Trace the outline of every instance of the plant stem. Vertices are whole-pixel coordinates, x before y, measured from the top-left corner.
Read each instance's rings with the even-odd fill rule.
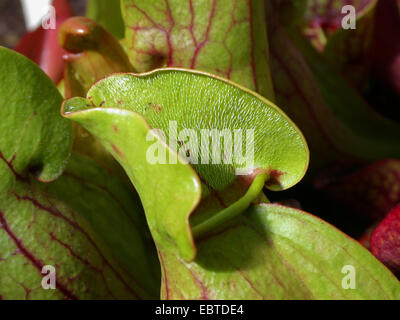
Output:
[[[212,229],[237,216],[247,209],[253,200],[257,198],[264,186],[266,180],[268,179],[269,175],[265,173],[260,173],[262,174],[257,175],[246,193],[243,197],[231,205],[227,208],[221,211],[211,218],[197,225],[192,228],[193,236],[196,238],[202,235],[208,231]]]

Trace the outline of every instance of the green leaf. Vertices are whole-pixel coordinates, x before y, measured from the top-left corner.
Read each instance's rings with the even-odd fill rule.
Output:
[[[247,169],[248,184],[255,183],[253,180],[260,172],[269,189],[278,190],[289,188],[303,177],[308,164],[308,149],[301,134],[290,120],[274,105],[260,96],[225,80],[199,72],[174,69],[163,69],[147,74],[123,74],[111,76],[100,81],[88,92],[89,99],[73,98],[64,103],[63,112],[65,116],[79,123],[96,136],[122,165],[128,174],[137,190],[143,203],[150,229],[157,245],[170,248],[174,252],[177,246],[184,260],[193,260],[196,252],[189,224],[189,217],[200,202],[202,190],[204,197],[227,190],[247,177],[237,177],[235,168]],[[163,130],[167,136],[171,120],[176,122],[178,132],[185,128],[191,128],[198,134],[202,128],[254,130],[254,165],[244,168],[236,163],[228,164],[192,164],[199,176],[182,157],[188,150],[179,147],[176,138],[170,136],[169,146],[153,131],[148,138],[150,127]],[[243,210],[257,197],[261,190],[255,186],[247,190],[241,182],[243,191],[241,195],[230,200],[228,206],[228,212],[222,212],[223,215],[234,215]],[[167,164],[158,162],[152,165],[146,156],[156,146],[160,155],[166,153]],[[177,151],[180,155],[178,162],[170,159],[177,159]],[[205,219],[199,219],[196,223],[203,223]],[[241,111],[237,113],[238,105]]]
[[[333,227],[319,219],[299,210],[273,204],[262,204],[250,208],[242,215],[197,240],[198,254],[195,261],[189,264],[170,252],[159,252],[163,272],[162,299],[319,299],[400,299],[400,283],[391,273],[362,246]],[[355,282],[355,289],[345,289],[347,284],[351,284],[349,270],[354,270]]]
[[[151,273],[147,273],[147,277],[143,278],[142,269],[146,255],[136,256],[137,265],[129,269],[115,258],[126,251],[127,243],[122,248],[117,235],[110,243],[110,235],[95,232],[102,231],[125,235],[129,232],[136,233],[137,229],[124,217],[125,213],[117,195],[118,187],[110,193],[77,180],[73,183],[67,175],[57,180],[55,189],[71,194],[68,188],[72,187],[80,191],[80,197],[87,200],[96,196],[98,206],[90,202],[90,207],[78,204],[79,200],[68,198],[72,206],[47,193],[46,189],[58,193],[45,184],[24,182],[17,181],[9,192],[0,194],[0,296],[4,299],[134,299],[158,297],[145,284]],[[56,274],[56,290],[43,290],[42,281],[46,273],[41,273],[45,265],[54,266]],[[143,242],[137,233],[127,237],[127,241],[133,238],[136,242],[130,243],[131,249],[135,254],[143,250],[139,250]],[[114,222],[111,213],[120,221],[127,224],[114,224],[106,229],[102,224]],[[95,229],[90,225],[94,222]],[[133,213],[132,206],[128,208]],[[101,216],[94,219],[96,214]],[[132,257],[130,253],[128,259]],[[119,251],[115,252],[116,247]]]
[[[318,88],[330,109],[341,123],[352,134],[342,137],[340,142],[349,154],[370,160],[379,160],[386,157],[392,157],[396,158],[400,157],[400,125],[396,122],[382,116],[373,110],[365,101],[340,74],[335,71],[305,40],[296,33],[292,31],[291,36],[294,43],[304,56],[314,75]],[[326,77],[327,73],[331,76]]]
[[[78,96],[84,97],[91,86],[98,80],[113,73],[120,72],[129,72],[134,71],[124,50],[116,39],[100,25],[89,19],[84,17],[74,17],[64,22],[60,29],[60,42],[62,47],[69,52],[64,56],[65,62],[65,94],[67,98]],[[128,180],[122,169],[110,154],[104,150],[104,148],[99,141],[76,123],[73,127],[74,131],[74,143],[73,148],[74,152],[90,157],[100,166],[107,169],[113,174],[123,179]]]
[[[87,5],[86,16],[97,22],[114,35],[118,39],[122,39],[124,36],[124,24],[123,19],[121,13],[120,0],[90,0]]]
[[[102,240],[111,250],[115,259],[124,265],[126,270],[146,292],[147,297],[157,298],[159,294],[159,265],[154,245],[151,240],[140,199],[118,179],[113,177],[105,170],[97,167],[91,160],[73,153],[71,159],[62,176],[54,182],[46,184],[39,184],[39,188],[48,194],[65,203],[89,223],[92,229],[100,236]]]
[[[174,149],[184,155],[184,151],[174,139],[180,137],[169,137],[170,121],[177,122],[177,132],[190,128],[198,131],[209,128],[221,130],[226,129],[254,130],[254,165],[250,167],[243,167],[238,163],[229,164],[201,163],[199,154],[198,164],[192,164],[200,176],[206,180],[211,187],[218,189],[222,189],[231,183],[236,178],[235,169],[241,169],[250,173],[258,167],[267,170],[271,175],[275,172],[281,172],[277,182],[267,187],[274,190],[288,189],[302,179],[307,168],[308,160],[308,153],[305,141],[297,128],[277,106],[260,96],[227,80],[199,72],[180,69],[161,69],[147,74],[121,74],[108,77],[96,83],[88,93],[87,108],[95,107],[125,109],[142,114],[152,128],[163,130],[171,145],[177,144]],[[74,99],[64,107],[64,112],[71,112],[74,107]]]
[[[40,181],[48,181],[56,179],[61,173],[67,163],[71,148],[72,138],[71,124],[60,116],[59,109],[62,102],[62,98],[57,89],[49,78],[31,61],[19,54],[6,48],[0,47],[0,116],[1,120],[0,125],[0,193],[10,189],[16,180],[25,180],[29,172],[33,173]]]
[[[140,218],[142,211],[124,185],[87,160],[73,156],[63,176],[59,177],[65,168],[70,154],[72,135],[71,124],[59,114],[62,98],[53,83],[35,64],[24,57],[8,49],[0,48],[0,114],[2,118],[0,127],[0,298],[5,299],[69,299],[154,298],[158,296],[158,291],[155,251],[146,235],[144,222]],[[42,289],[43,269],[47,264],[56,268],[56,290],[46,290]],[[44,184],[33,179],[32,173],[40,180],[48,182]]]
[[[186,259],[193,259],[196,253],[191,232],[188,223],[188,218],[191,212],[200,201],[201,193],[201,184],[193,169],[188,165],[178,163],[174,165],[150,165],[146,160],[146,151],[155,143],[145,140],[151,129],[142,117],[133,111],[113,109],[100,109],[96,108],[86,112],[80,111],[68,116],[84,126],[92,133],[96,134],[106,147],[122,165],[131,179],[141,198],[146,214],[148,223],[154,240],[157,244],[164,243],[163,247],[168,247],[174,251],[179,250],[181,255]],[[166,154],[176,154],[160,142],[160,151],[164,146]],[[68,102],[79,108],[79,99],[72,99]],[[98,121],[91,121],[92,115]],[[177,192],[171,192],[172,185]],[[99,130],[103,132],[104,136],[99,134]],[[88,120],[92,124],[86,124]],[[114,130],[114,126],[119,129]],[[169,239],[164,242],[164,238]]]
[[[328,39],[327,44],[324,50],[324,55],[328,61],[340,70],[347,78],[352,80],[357,86],[361,88],[365,86],[365,80],[369,75],[372,58],[372,48],[374,36],[375,18],[375,10],[377,6],[378,0],[370,0],[359,10],[357,10],[356,29],[347,30],[340,28],[331,36]]]
[[[263,0],[213,0],[209,1],[197,0],[186,1],[176,0],[163,1],[153,0],[122,0],[122,10],[126,28],[126,46],[133,66],[140,72],[149,71],[159,67],[180,67],[200,70],[212,73],[234,81],[273,100],[273,91],[269,68],[268,45],[266,31]]]
[[[267,19],[270,23],[271,20],[278,19],[278,16],[280,22],[285,25],[297,25],[301,28],[305,22],[304,18],[308,9],[310,1],[308,0],[298,0],[294,1],[290,0],[273,0],[271,1],[265,1]]]

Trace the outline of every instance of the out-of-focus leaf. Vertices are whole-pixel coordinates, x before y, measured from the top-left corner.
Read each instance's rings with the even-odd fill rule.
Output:
[[[95,21],[101,25],[111,33],[118,39],[123,39],[125,31],[125,27],[121,12],[120,0],[89,0],[87,5],[87,9],[86,16],[91,19]]]
[[[299,25],[300,27],[304,26],[305,22],[305,17],[307,10],[309,6],[309,0],[298,0],[294,1],[290,0],[265,0],[267,19],[269,22],[274,19],[278,19],[284,25]]]
[[[346,14],[347,13],[342,13],[342,7],[349,5],[354,6],[357,16],[361,16],[367,11],[369,10],[371,5],[375,5],[376,0],[308,0],[308,8],[306,12],[305,18],[309,25],[314,28],[317,27],[321,27],[328,34],[337,31],[342,25],[342,21]]]
[[[387,216],[375,230],[371,238],[371,250],[373,254],[396,274],[400,277],[400,205],[398,205],[392,210],[391,210]]]
[[[340,28],[328,39],[327,44],[324,50],[324,54],[328,61],[338,68],[347,78],[352,80],[358,87],[365,87],[366,83],[366,78],[368,78],[370,71],[373,45],[375,21],[375,10],[377,6],[378,0],[371,0],[366,2],[364,6],[357,11],[356,29],[347,30]]]
[[[400,126],[396,123],[384,118],[372,110],[340,74],[326,62],[308,42],[305,38],[292,29],[288,32],[278,23],[270,25],[271,66],[278,103],[282,108],[299,126],[308,140],[313,157],[311,168],[316,170],[340,160],[361,161],[369,162],[391,157],[400,157]]]
[[[64,80],[62,80],[58,83],[57,88],[62,97],[65,98],[65,84]]]
[[[20,41],[14,50],[26,56],[39,65],[48,76],[57,84],[62,78],[64,66],[64,62],[62,57],[65,52],[60,46],[58,42],[58,33],[59,27],[63,22],[65,20],[73,15],[73,13],[68,0],[54,0],[53,3],[56,13],[56,29],[45,29],[41,26],[35,31],[27,33]]]
[[[365,35],[369,35],[371,29],[364,18],[370,10],[376,4],[377,0],[310,0],[304,17],[307,24],[305,29],[305,33],[312,43],[319,51],[323,51],[326,45],[336,33],[342,34],[336,40],[339,44],[343,41],[354,44],[359,43],[358,39],[351,39],[351,37],[361,35],[365,40]],[[342,8],[348,5],[355,7],[357,30],[344,30],[350,32],[343,33],[341,29],[343,20],[348,12],[343,13]],[[343,55],[347,57],[350,52],[353,56],[357,53],[365,53],[364,49],[369,47],[363,43],[358,49],[355,44],[347,51],[343,51],[342,45],[340,45]],[[343,57],[339,57],[342,61],[347,59]],[[332,45],[332,50],[335,51],[334,45]]]
[[[212,225],[222,211],[223,215],[242,212],[260,193],[266,179],[268,188],[275,190],[286,189],[298,182],[304,175],[308,162],[308,150],[302,135],[286,116],[274,105],[261,97],[226,80],[216,78],[206,74],[175,69],[162,69],[149,74],[139,75],[129,74],[112,76],[98,82],[88,93],[89,99],[71,99],[64,104],[63,111],[65,116],[81,124],[98,138],[122,165],[129,175],[141,198],[153,236],[158,246],[166,247],[173,252],[178,248],[183,259],[192,261],[196,254],[189,225],[189,217],[199,203],[201,196],[201,183],[203,183],[204,197],[218,195],[247,177],[236,177],[236,169],[240,168],[248,172],[247,178],[252,186],[244,188],[243,193],[235,199],[230,199],[221,211],[203,208],[204,212],[212,210],[212,216],[197,217],[196,224],[204,226],[210,218]],[[176,151],[181,157],[194,162],[195,148],[200,146],[191,140],[184,143],[193,147],[178,147],[179,143],[169,132],[171,121],[175,121],[178,133],[188,127],[198,135],[201,129],[213,128],[219,130],[227,129],[231,131],[238,129],[245,133],[247,129],[254,129],[254,163],[239,164],[234,157],[231,163],[211,164],[193,164],[201,179],[186,162],[182,163],[173,157]],[[151,127],[163,130],[170,140],[168,150],[160,141],[157,148],[169,156],[164,164],[157,163],[151,164],[146,156],[154,143],[145,137],[150,129],[139,114],[143,115]],[[214,159],[202,143],[200,152],[206,152],[210,159]],[[237,114],[238,105],[243,112]],[[227,154],[233,150],[220,150]],[[250,147],[247,143],[243,150]],[[154,142],[155,132],[151,136]],[[188,151],[192,156],[187,157]]]
[[[334,172],[328,173],[323,177],[320,177],[316,182],[316,187],[322,190],[326,193],[335,201],[345,207],[348,211],[358,215],[364,219],[374,222],[379,221],[384,218],[389,211],[400,201],[400,160],[394,159],[386,159],[377,162],[353,173],[341,176]]]
[[[127,49],[133,66],[140,72],[148,71],[160,67],[178,67],[202,70],[230,79],[250,89],[258,92],[265,97],[273,100],[272,83],[270,79],[268,49],[263,0],[213,0],[209,1],[197,0],[186,1],[176,0],[163,1],[153,0],[122,0],[122,11],[126,26]]]
[[[13,51],[0,47],[0,133],[0,193],[9,190],[17,180],[24,181],[29,173],[33,173],[40,181],[48,181],[56,179],[62,172],[67,163],[71,148],[72,138],[71,124],[61,117],[59,110],[62,102],[62,98],[54,84],[32,61]]]

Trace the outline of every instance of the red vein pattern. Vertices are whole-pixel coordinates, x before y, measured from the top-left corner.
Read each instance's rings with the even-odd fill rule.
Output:
[[[92,235],[92,231],[84,229],[84,225],[77,219],[77,215],[62,205],[63,213],[53,202],[46,194],[34,192],[28,184],[18,183],[17,187],[18,193],[14,191],[5,196],[12,202],[2,202],[3,207],[0,213],[0,231],[4,230],[9,239],[13,242],[16,248],[13,253],[2,250],[0,257],[0,263],[8,265],[9,258],[20,254],[41,273],[43,266],[48,264],[56,267],[57,273],[56,289],[67,299],[108,298],[141,298],[145,291],[133,278],[124,272],[122,268],[106,254],[107,250]],[[31,298],[33,291],[44,290],[39,286],[35,288],[20,281],[13,281],[24,289],[26,298]],[[12,279],[12,272],[5,272],[0,277],[0,282],[7,278]],[[26,272],[25,277],[31,277],[31,272]],[[25,186],[26,192],[22,193],[21,188]]]
[[[23,245],[22,240],[18,239],[16,235],[12,231],[9,226],[7,221],[6,221],[4,213],[0,209],[0,228],[2,228],[12,240],[15,244],[19,250],[26,258],[39,272],[41,274],[42,269],[45,264],[38,258],[37,258]],[[66,286],[65,284],[60,283],[60,281],[57,281],[57,285],[56,287],[66,298],[75,300],[78,299]]]
[[[125,0],[126,18],[128,22],[127,33],[131,61],[137,70],[143,72],[162,66],[197,69],[216,74],[239,83],[270,98],[273,96],[269,73],[268,58],[267,42],[265,38],[255,35],[266,33],[262,1],[256,0],[211,0],[207,1],[191,0],[179,0],[179,6],[176,0],[167,0],[156,2],[140,0]],[[188,10],[182,11],[186,4]]]
[[[14,159],[15,161],[16,155],[14,154],[9,162],[8,160],[7,160],[1,151],[0,152],[0,160],[1,160],[6,164],[17,180],[25,181],[24,180],[26,179],[16,171],[13,165]]]
[[[110,269],[121,282],[124,286],[131,294],[137,298],[139,298],[138,294],[134,291],[132,287],[128,284],[121,274],[116,270],[112,264],[104,255],[99,247],[89,234],[75,221],[73,221],[65,215],[60,212],[56,207],[48,207],[40,203],[35,199],[28,196],[19,196],[14,193],[14,196],[20,201],[28,201],[34,205],[34,206],[40,210],[48,213],[55,217],[59,218],[63,220],[74,229],[80,232],[88,241],[92,246],[103,261],[106,266]]]
[[[290,287],[285,286],[284,281],[285,274],[281,272],[277,274],[272,264],[263,263],[269,274],[268,280],[254,281],[254,274],[250,277],[252,268],[244,266],[243,256],[247,256],[238,247],[241,240],[240,235],[246,234],[246,241],[249,235],[249,231],[262,243],[269,247],[274,247],[274,243],[270,241],[267,236],[247,219],[243,218],[238,223],[230,225],[197,240],[200,258],[194,262],[188,263],[170,253],[165,252],[161,257],[163,271],[164,283],[167,289],[162,297],[166,299],[199,299],[203,300],[222,299],[221,293],[234,295],[237,290],[236,296],[240,296],[244,292],[255,299],[274,299],[276,292],[262,292],[267,287],[278,286],[282,293],[290,295],[292,291]],[[281,265],[294,277],[299,281],[303,280],[301,275],[297,274],[295,269],[279,252],[275,247],[274,255]],[[235,239],[231,246],[236,248],[237,252],[225,249],[217,244],[229,241]],[[203,265],[201,255],[205,255],[208,261],[214,261],[218,267]],[[230,276],[224,275],[223,271],[217,271],[221,264],[228,268]],[[304,295],[311,295],[307,288],[304,288]],[[214,280],[220,276],[221,280]],[[222,297],[226,299],[227,295]]]

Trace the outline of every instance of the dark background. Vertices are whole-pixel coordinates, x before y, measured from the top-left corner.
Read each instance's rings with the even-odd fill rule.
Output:
[[[15,47],[19,40],[26,31],[24,19],[22,9],[19,0],[0,0],[0,46],[5,46],[11,48]],[[76,15],[85,15],[86,0],[70,0],[71,5]]]

